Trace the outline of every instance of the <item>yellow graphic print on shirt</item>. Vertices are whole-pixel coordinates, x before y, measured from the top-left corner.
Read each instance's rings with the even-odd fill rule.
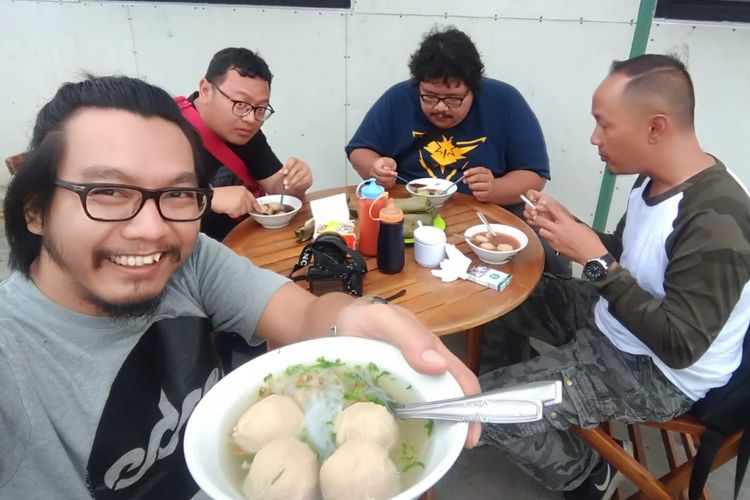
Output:
[[[457,141],[454,143],[453,138],[442,135],[440,139],[431,141],[419,152],[419,163],[429,177],[439,178],[435,173],[435,169],[439,169],[440,173],[439,177],[450,180],[454,177],[459,170],[465,169],[468,165],[468,161],[464,161],[460,164],[462,160],[466,160],[465,154],[479,146],[482,143],[486,141],[486,137],[482,137],[468,141]],[[411,133],[415,138],[424,135],[424,132],[415,132]],[[448,173],[446,174],[447,167],[452,167]]]

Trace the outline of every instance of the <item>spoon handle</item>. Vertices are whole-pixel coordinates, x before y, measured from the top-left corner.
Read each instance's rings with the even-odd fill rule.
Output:
[[[489,222],[486,218],[484,214],[478,210],[477,215],[480,220],[485,226],[488,231],[489,232],[493,235],[496,235],[495,231],[492,228]]]
[[[531,383],[513,388],[496,390],[473,396],[432,402],[403,405],[391,404],[391,409],[397,418],[418,418],[457,421],[476,421],[486,423],[516,423],[536,421],[543,418],[543,407],[553,404],[559,404],[562,400],[562,383],[558,381],[544,381]]]

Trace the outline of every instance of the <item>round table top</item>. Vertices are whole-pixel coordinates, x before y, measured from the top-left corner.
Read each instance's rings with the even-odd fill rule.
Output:
[[[499,266],[487,265],[511,275],[511,282],[503,291],[496,291],[475,283],[463,280],[445,283],[415,262],[412,245],[407,245],[404,270],[397,274],[383,274],[378,271],[376,258],[366,258],[368,269],[363,281],[364,294],[389,297],[404,289],[406,293],[392,301],[411,311],[431,330],[438,335],[446,335],[482,325],[507,313],[526,299],[540,278],[544,263],[542,246],[536,234],[525,222],[499,206],[478,202],[473,196],[456,193],[438,211],[446,223],[447,240],[476,262],[480,262],[464,240],[463,233],[468,227],[478,224],[477,211],[482,211],[491,222],[505,224],[518,228],[528,236],[528,245],[508,263]],[[256,265],[286,276],[291,270],[307,242],[297,243],[294,231],[312,216],[309,203],[305,203],[286,228],[265,229],[249,217],[238,225],[225,237],[224,243],[239,254],[248,258]],[[353,200],[354,186],[322,190],[306,194],[306,201],[347,192]],[[396,185],[388,191],[391,197],[404,198],[409,196],[403,185]],[[299,281],[300,286],[307,286],[306,281]]]

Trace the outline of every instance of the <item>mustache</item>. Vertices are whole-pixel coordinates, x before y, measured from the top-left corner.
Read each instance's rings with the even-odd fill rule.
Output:
[[[121,255],[130,255],[136,252],[120,251],[116,251],[105,249],[99,249],[94,252],[94,258],[95,266],[98,267],[105,261],[111,261],[114,256]],[[176,262],[180,262],[182,258],[179,245],[171,245],[158,250],[154,250],[152,253],[160,252],[161,256],[160,261],[169,258]]]

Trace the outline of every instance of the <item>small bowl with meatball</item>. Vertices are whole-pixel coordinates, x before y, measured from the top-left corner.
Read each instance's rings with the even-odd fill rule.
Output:
[[[485,225],[481,224],[470,227],[466,230],[464,234],[465,239],[470,248],[483,262],[497,265],[506,263],[527,246],[528,242],[528,237],[520,230],[513,227],[501,224],[489,224],[495,234],[490,233]]]
[[[255,213],[251,212],[250,215],[253,219],[264,227],[270,229],[277,229],[287,226],[302,206],[302,202],[298,198],[288,195],[284,195],[283,200],[283,206],[281,203],[281,195],[268,195],[257,198],[263,210],[263,213]]]

